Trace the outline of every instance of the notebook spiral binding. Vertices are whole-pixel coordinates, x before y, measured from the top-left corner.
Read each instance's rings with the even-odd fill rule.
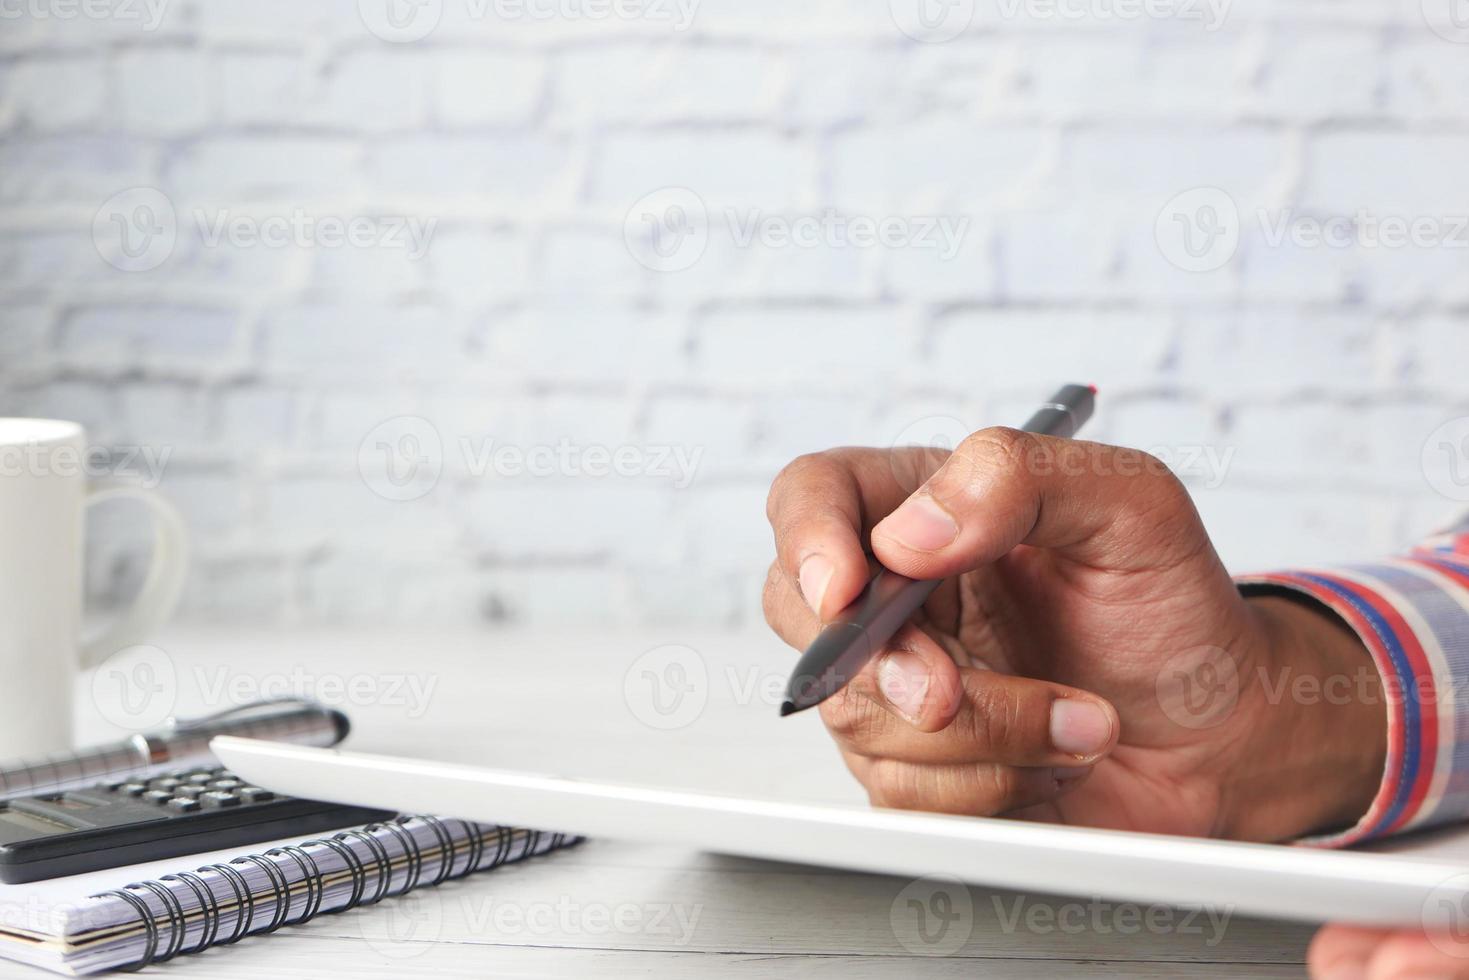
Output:
[[[434,875],[426,884],[431,886],[579,842],[579,837],[454,820],[463,830],[457,835],[443,819],[425,815],[408,815],[295,845],[285,846],[149,881],[137,882],[93,897],[123,899],[137,912],[145,940],[138,960],[117,968],[131,973],[152,964],[238,942],[249,934],[268,934],[288,925],[302,925],[325,911],[334,913],[374,904],[421,886],[426,862],[433,858]],[[331,853],[340,859],[351,882],[345,903],[324,910],[328,876],[308,849]],[[252,890],[241,867],[257,867],[268,884],[268,891]],[[427,829],[435,844],[426,854],[412,830]],[[197,926],[199,937],[186,948],[188,931]],[[292,893],[297,889],[305,893],[298,906]],[[221,935],[224,922],[233,919],[228,935]],[[233,901],[219,899],[225,890]],[[401,865],[401,875],[395,875],[395,863]],[[268,907],[269,922],[260,918]]]

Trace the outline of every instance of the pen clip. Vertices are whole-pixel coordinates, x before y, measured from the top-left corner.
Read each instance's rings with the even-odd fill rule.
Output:
[[[224,709],[203,717],[185,720],[174,718],[168,720],[166,731],[169,736],[198,734],[216,729],[221,721],[282,706],[295,706],[308,710],[319,711],[325,718],[327,710],[317,702],[303,698],[286,697],[282,698],[268,699]]]

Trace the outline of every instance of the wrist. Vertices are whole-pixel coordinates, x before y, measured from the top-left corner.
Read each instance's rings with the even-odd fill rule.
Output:
[[[1308,602],[1273,594],[1246,599],[1261,649],[1253,676],[1241,677],[1241,720],[1247,727],[1238,767],[1226,787],[1223,825],[1229,837],[1257,840],[1286,840],[1350,826],[1367,812],[1381,784],[1386,760],[1388,712],[1381,677],[1368,650],[1357,635],[1329,610]]]

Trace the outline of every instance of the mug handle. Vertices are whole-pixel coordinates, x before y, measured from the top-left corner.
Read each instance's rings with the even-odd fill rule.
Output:
[[[86,502],[88,506],[110,499],[131,498],[146,504],[152,513],[154,529],[153,551],[145,580],[131,607],[115,622],[80,644],[82,666],[94,666],[118,650],[140,643],[171,615],[181,594],[188,563],[188,545],[182,517],[174,506],[156,492],[119,480],[110,478],[95,481],[90,485]]]

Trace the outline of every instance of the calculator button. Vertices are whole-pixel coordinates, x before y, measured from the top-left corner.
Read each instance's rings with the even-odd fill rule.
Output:
[[[198,800],[182,797],[176,797],[168,801],[167,808],[175,812],[184,813],[197,811],[201,809],[201,805]]]
[[[237,792],[246,802],[255,803],[267,802],[275,799],[275,793],[256,787],[244,787]]]
[[[225,791],[238,789],[244,784],[238,780],[232,779],[218,779],[209,784],[209,789]]]
[[[206,785],[213,781],[215,777],[209,773],[194,773],[187,778],[189,782],[196,785]]]
[[[119,787],[119,791],[129,796],[136,797],[142,795],[147,789],[146,784],[134,782],[128,782]]]
[[[165,804],[173,798],[173,794],[169,792],[161,790],[149,790],[141,795],[142,800],[160,805]]]
[[[207,791],[206,787],[195,785],[184,785],[177,788],[174,792],[174,796],[190,799],[196,799]]]
[[[210,791],[201,795],[199,800],[205,807],[231,807],[239,805],[241,801],[239,797],[233,793],[221,791]]]
[[[181,785],[180,779],[169,777],[150,780],[149,785],[151,789],[171,792]]]

